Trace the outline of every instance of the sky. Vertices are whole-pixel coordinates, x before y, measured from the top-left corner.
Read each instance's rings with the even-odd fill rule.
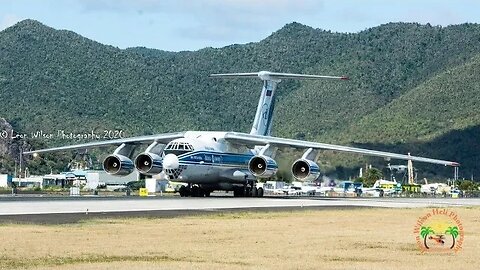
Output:
[[[480,1],[476,0],[382,0],[197,0],[0,0],[0,31],[24,19],[34,19],[57,29],[66,29],[102,43],[122,48],[139,46],[171,51],[196,50],[207,47],[221,47],[229,45],[260,41],[286,24],[295,21],[312,27],[339,32],[357,32],[389,22],[416,22],[424,24],[447,26],[453,24],[468,23],[480,23]]]

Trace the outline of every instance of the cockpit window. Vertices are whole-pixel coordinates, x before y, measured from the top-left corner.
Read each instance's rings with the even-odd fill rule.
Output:
[[[165,147],[164,151],[165,155],[172,153],[178,156],[179,155],[193,151],[194,149],[192,145],[188,143],[184,142],[171,142]]]

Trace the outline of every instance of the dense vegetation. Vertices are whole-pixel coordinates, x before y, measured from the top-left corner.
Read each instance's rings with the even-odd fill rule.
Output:
[[[102,134],[102,130],[121,129],[129,136],[192,129],[249,131],[261,85],[258,80],[215,80],[207,78],[208,74],[219,72],[244,72],[264,70],[332,75],[349,75],[351,81],[286,81],[280,84],[274,127],[275,135],[288,137],[364,146],[378,149],[393,150],[458,161],[465,165],[461,170],[466,178],[480,173],[478,166],[480,149],[478,140],[467,136],[480,129],[478,73],[480,69],[480,25],[466,24],[443,27],[406,23],[392,23],[376,27],[354,34],[334,33],[294,23],[289,24],[258,43],[230,46],[218,49],[206,48],[198,51],[174,53],[144,48],[131,48],[124,50],[100,44],[69,31],[53,29],[33,20],[26,20],[0,32],[0,117],[4,117],[18,130],[28,133],[40,130],[55,134],[60,130],[70,133],[88,133],[92,131]],[[365,162],[357,156],[325,152],[321,163],[324,170],[335,170],[340,177],[347,177],[352,174],[351,169]],[[450,176],[452,171],[418,165],[427,173]],[[55,138],[42,141],[48,145],[69,144],[76,141]],[[378,166],[383,167],[385,162],[376,160]]]

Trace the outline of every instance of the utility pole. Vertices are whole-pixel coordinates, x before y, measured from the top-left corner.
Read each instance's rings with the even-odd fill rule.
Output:
[[[408,184],[410,185],[414,184],[414,173],[413,164],[412,160],[409,159],[407,164],[408,174]],[[410,156],[410,153],[408,153],[408,156]]]
[[[23,155],[23,150],[20,146],[19,149],[19,173],[20,177],[18,178],[22,178],[22,171]]]
[[[459,168],[458,166],[454,166],[454,181],[457,181],[458,179],[459,172]]]

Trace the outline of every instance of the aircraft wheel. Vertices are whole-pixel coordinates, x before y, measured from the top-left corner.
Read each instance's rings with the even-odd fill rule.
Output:
[[[202,193],[200,188],[196,186],[192,187],[192,192],[191,190],[192,196],[193,197],[199,197],[203,194],[200,193]]]
[[[264,192],[263,188],[258,188],[257,195],[257,197],[263,197],[264,193]]]
[[[243,197],[251,197],[252,195],[251,188],[247,187],[245,187],[243,191]]]
[[[253,187],[251,192],[251,196],[254,197],[258,197],[258,189],[255,187]]]
[[[179,190],[179,193],[181,197],[186,197],[187,195],[187,188],[185,186],[181,186]]]

